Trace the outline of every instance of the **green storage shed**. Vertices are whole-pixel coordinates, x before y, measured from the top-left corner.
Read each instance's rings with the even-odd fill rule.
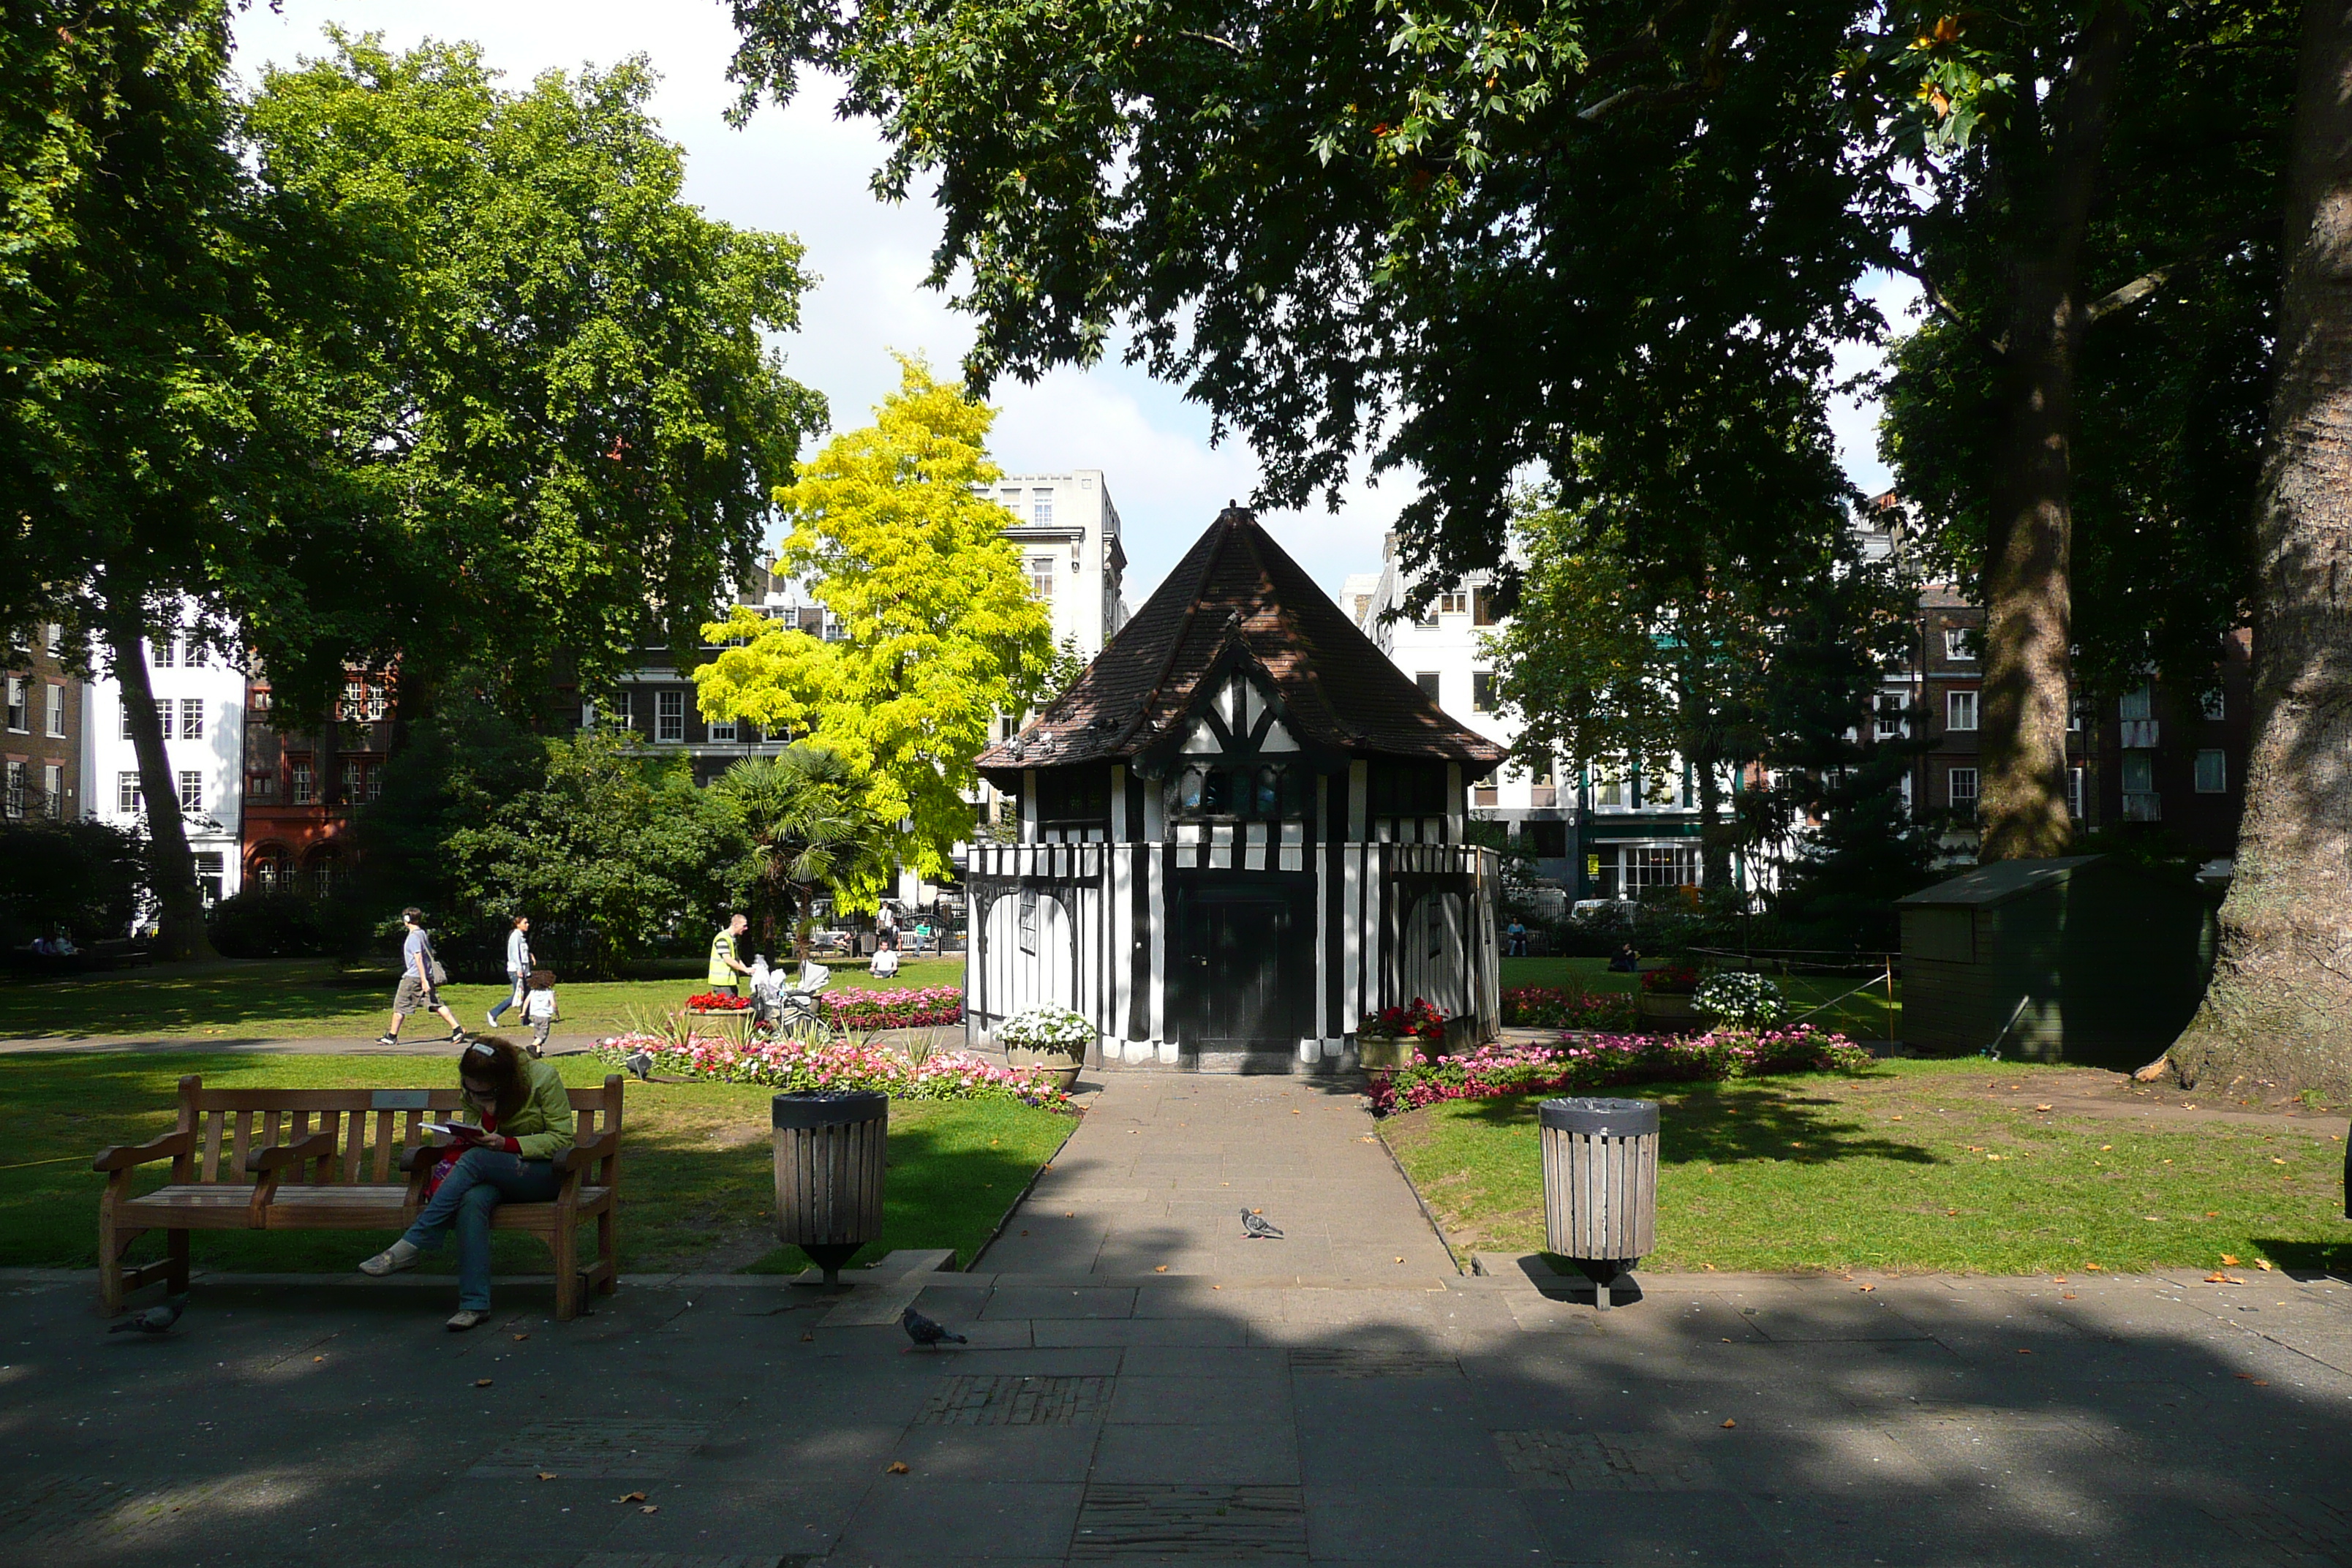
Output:
[[[1934,1054],[1981,1052],[2121,1069],[2139,1067],[2166,1049],[2194,1015],[2213,963],[2215,931],[2211,900],[2189,878],[2170,878],[2112,855],[1996,861],[1899,900],[1903,951],[1903,1037],[1914,1049]]]

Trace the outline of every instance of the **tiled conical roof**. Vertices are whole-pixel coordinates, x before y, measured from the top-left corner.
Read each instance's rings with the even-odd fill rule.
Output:
[[[1186,727],[1208,681],[1239,666],[1259,675],[1276,698],[1290,731],[1303,743],[1354,756],[1453,761],[1477,777],[1501,763],[1504,750],[1450,718],[1383,654],[1266,532],[1248,509],[1227,508],[1199,539],[1151,597],[1076,680],[1015,738],[991,747],[977,761],[983,771],[1058,766],[1132,757]]]

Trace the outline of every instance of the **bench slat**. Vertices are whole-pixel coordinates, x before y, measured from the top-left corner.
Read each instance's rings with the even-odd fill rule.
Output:
[[[246,1158],[250,1149],[253,1121],[257,1119],[252,1111],[240,1111],[236,1114],[233,1121],[230,1159],[230,1169],[233,1179],[243,1180],[246,1169]]]
[[[205,1129],[200,1180],[208,1183],[215,1181],[224,1131],[224,1117],[222,1112],[213,1111],[205,1117]]]

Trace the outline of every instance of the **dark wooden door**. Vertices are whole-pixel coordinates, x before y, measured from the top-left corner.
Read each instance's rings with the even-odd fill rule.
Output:
[[[1181,889],[1179,896],[1177,995],[1171,997],[1183,1047],[1192,1051],[1291,1051],[1313,1028],[1312,901],[1290,889],[1259,883],[1230,887],[1204,886]]]

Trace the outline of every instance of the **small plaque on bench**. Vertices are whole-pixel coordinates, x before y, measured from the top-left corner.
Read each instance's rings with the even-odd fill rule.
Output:
[[[422,1089],[379,1089],[371,1092],[370,1104],[372,1110],[429,1110],[430,1091]]]

